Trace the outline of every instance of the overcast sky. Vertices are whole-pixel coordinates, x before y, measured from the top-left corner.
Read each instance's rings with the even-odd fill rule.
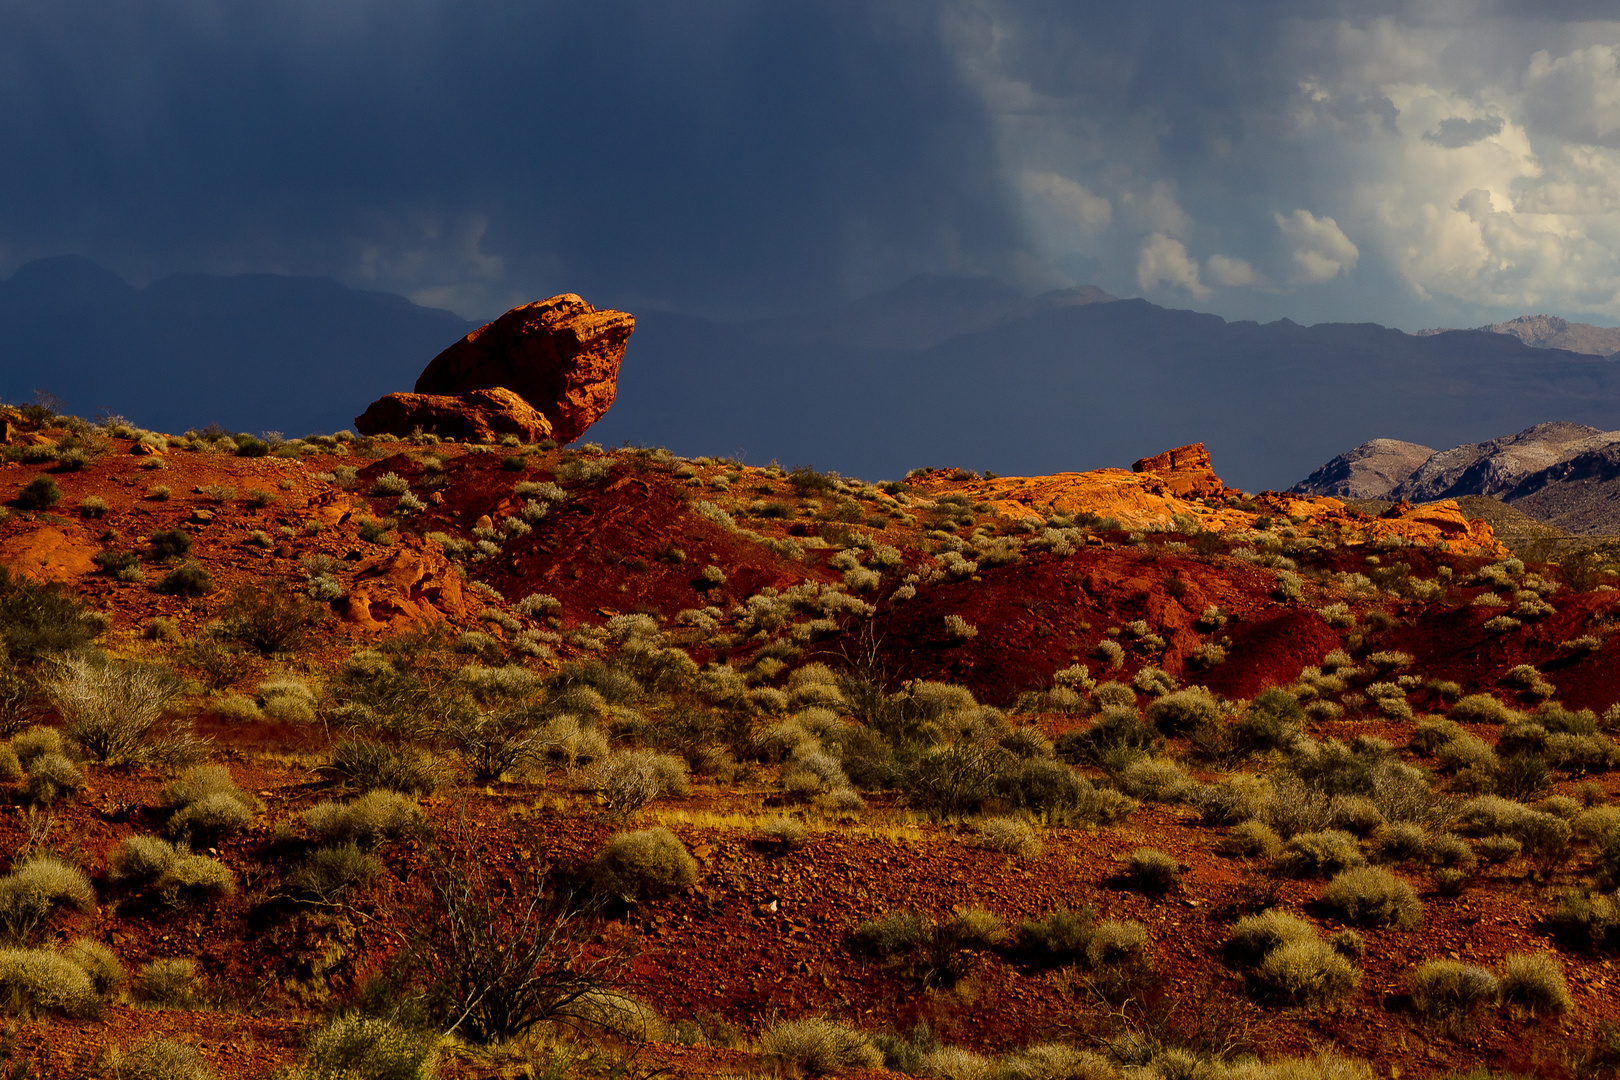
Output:
[[[1620,324],[1620,27],[1613,0],[1437,0],[1433,2],[968,0],[565,2],[520,0],[7,0],[0,2],[0,277],[38,256],[83,253],[139,283],[176,271],[316,273],[480,317],[565,289],[602,304],[739,316],[803,307],[881,289],[918,272],[996,275],[1031,289],[1092,281],[1115,293],[1237,317],[1381,322],[1414,330],[1544,312]]]

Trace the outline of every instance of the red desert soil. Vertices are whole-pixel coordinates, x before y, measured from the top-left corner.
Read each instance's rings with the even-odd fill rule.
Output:
[[[1222,1023],[1266,1057],[1331,1049],[1366,1060],[1379,1076],[1431,1076],[1479,1063],[1542,1076],[1569,1076],[1569,1058],[1603,1021],[1620,1022],[1612,959],[1559,949],[1577,1007],[1565,1017],[1487,1019],[1456,1038],[1403,1012],[1406,972],[1425,959],[1450,956],[1495,966],[1507,953],[1555,948],[1540,925],[1552,890],[1581,884],[1587,860],[1578,857],[1538,882],[1527,859],[1483,869],[1460,897],[1440,896],[1425,870],[1403,869],[1426,903],[1421,930],[1368,930],[1360,987],[1339,1005],[1319,1010],[1258,1009],[1218,958],[1232,919],[1274,904],[1309,915],[1329,934],[1341,925],[1317,904],[1321,880],[1284,878],[1210,849],[1218,834],[1186,807],[1144,805],[1120,825],[1098,829],[1043,827],[1044,855],[1024,862],[974,846],[966,824],[931,823],[906,809],[898,792],[870,792],[865,811],[845,819],[784,803],[771,765],[752,765],[728,785],[697,776],[689,792],[613,822],[559,770],[485,788],[457,782],[422,801],[440,836],[468,827],[489,871],[501,877],[530,866],[567,882],[608,835],[624,828],[666,823],[702,864],[692,890],[621,911],[603,937],[639,936],[638,994],[672,1019],[719,1019],[750,1037],[771,1019],[829,1012],[872,1032],[924,1022],[944,1041],[987,1052],[1104,1031],[1106,1016],[1078,979],[985,954],[953,989],[925,989],[850,953],[849,934],[860,921],[902,907],[940,917],[967,906],[987,907],[1012,925],[1064,907],[1144,924],[1160,986],[1137,1007],[1189,1030]],[[1413,671],[1513,699],[1502,675],[1521,662],[1539,666],[1566,705],[1603,710],[1620,699],[1616,644],[1574,659],[1559,643],[1613,625],[1617,592],[1553,592],[1555,613],[1507,634],[1482,628],[1505,609],[1469,605],[1482,587],[1462,584],[1490,556],[1368,543],[1391,529],[1318,499],[1319,519],[1278,509],[1310,510],[1302,500],[1228,498],[1216,505],[1161,496],[1239,538],[1198,551],[1185,536],[1119,520],[1067,555],[1027,548],[1018,562],[933,581],[940,496],[959,490],[974,504],[985,482],[930,473],[903,503],[866,488],[853,515],[835,515],[843,495],[817,490],[813,509],[780,473],[709,461],[677,470],[651,455],[620,451],[604,479],[564,484],[570,498],[467,573],[512,603],[534,592],[558,597],[557,621],[519,620],[556,635],[623,613],[652,612],[672,634],[677,611],[711,604],[726,611],[764,590],[843,580],[827,559],[859,535],[898,548],[903,560],[862,596],[876,613],[838,615],[840,630],[811,643],[805,659],[872,662],[894,680],[950,680],[1003,709],[1078,661],[1096,678],[1128,680],[1147,663],[1234,700],[1286,683],[1335,648],[1409,652]],[[164,658],[167,646],[141,634],[159,616],[193,638],[239,584],[276,580],[302,590],[304,557],[330,555],[346,588],[370,580],[372,619],[346,618],[343,602],[298,656],[256,661],[225,690],[247,693],[275,667],[319,680],[355,648],[435,619],[509,639],[482,611],[502,604],[465,581],[424,535],[441,531],[461,540],[522,510],[518,481],[551,481],[574,452],[532,452],[520,470],[502,468],[502,451],[361,441],[344,453],[250,459],[172,449],[152,471],[114,438],[83,471],[50,473],[65,493],[52,512],[15,511],[0,524],[0,558],[21,573],[65,582],[112,621],[104,644],[118,654]],[[59,917],[56,938],[88,934],[110,945],[130,971],[155,957],[195,956],[217,1003],[194,1011],[111,1006],[95,1021],[14,1021],[8,1051],[48,1075],[67,1075],[105,1049],[168,1033],[193,1044],[222,1076],[263,1076],[291,1061],[322,1007],[354,989],[402,940],[427,854],[423,840],[383,848],[387,873],[344,914],[266,905],[285,869],[277,833],[336,790],[316,771],[334,735],[321,724],[222,721],[199,685],[186,706],[240,785],[265,804],[254,824],[216,849],[240,881],[236,896],[203,908],[169,911],[125,901],[105,877],[108,853],[127,835],[162,829],[156,794],[169,777],[157,768],[86,765],[86,789],[47,812],[0,814],[0,850],[42,842],[90,871],[102,900],[95,913]],[[183,528],[217,587],[197,600],[157,595],[148,584],[120,583],[89,561],[100,550],[140,550],[154,530]],[[1234,555],[1261,517],[1339,543],[1300,560],[1304,599],[1277,600],[1278,572]],[[1327,574],[1368,572],[1373,552],[1425,580],[1450,567],[1454,584],[1427,602],[1346,589]],[[737,1074],[762,1067],[743,1052],[656,1044],[643,1049],[635,1068],[681,1075]],[[1122,861],[1138,847],[1160,848],[1183,864],[1181,886],[1155,900],[1120,885]],[[1366,715],[1307,725],[1315,738],[1376,735],[1404,748],[1412,727]],[[754,839],[760,817],[801,811],[813,833],[804,850],[784,853]],[[687,634],[692,659],[744,665],[763,638],[725,643]],[[428,505],[415,515],[365,491],[386,472],[403,477]],[[413,584],[365,573],[403,552],[426,568]],[[1342,600],[1357,619],[1378,608],[1387,622],[1332,627],[1314,609]],[[542,673],[592,653],[566,641],[527,665]],[[13,493],[48,467],[0,464],[0,493]],[[1020,536],[1002,501],[970,516],[1004,535]],[[1053,737],[1088,721],[1052,712],[1024,719]],[[1117,632],[1142,619],[1166,644],[1150,653]],[[1226,661],[1202,671],[1188,661],[1202,645],[1225,639]],[[391,546],[361,539],[363,520],[396,519]],[[967,642],[947,638],[944,617],[958,614],[979,631]],[[1111,672],[1096,649],[1116,637],[1125,646],[1123,667]],[[703,500],[727,510],[750,538],[697,511]],[[361,469],[353,492],[322,477],[342,465]],[[756,499],[790,506],[786,518],[748,516]],[[912,573],[923,575],[911,600],[890,599]],[[99,518],[77,511],[88,496],[108,504]],[[1214,631],[1198,625],[1211,606],[1226,618]],[[1594,778],[1612,800],[1620,790],[1608,772]],[[199,491],[213,484],[237,489],[225,500]],[[700,578],[711,564],[725,573],[717,588]],[[454,1075],[495,1075],[461,1063]],[[1442,709],[1417,692],[1419,710]]]

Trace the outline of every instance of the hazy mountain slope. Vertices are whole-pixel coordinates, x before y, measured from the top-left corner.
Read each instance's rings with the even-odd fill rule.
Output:
[[[410,387],[427,360],[475,326],[450,312],[422,308],[397,295],[351,289],[330,280],[269,275],[177,275],[137,290],[87,260],[72,257],[32,262],[0,285],[0,399],[27,401],[37,387],[60,396],[74,412],[89,415],[104,407],[156,428],[176,430],[211,421],[242,430],[275,429],[300,434],[352,426],[354,416],[381,393]]]
[[[1384,499],[1436,452],[1431,447],[1392,439],[1374,439],[1332,459],[1288,490],[1299,493],[1323,495],[1356,500]]]
[[[995,279],[919,275],[892,289],[839,306],[756,322],[748,325],[761,342],[776,343],[824,340],[861,348],[921,350],[963,334],[977,333],[1013,319],[1024,318],[1064,307],[1111,302],[1116,298],[1093,286],[1081,286],[1030,297]]]
[[[1447,447],[1558,416],[1602,423],[1620,403],[1620,366],[1588,356],[1530,348],[1508,336],[1462,330],[1422,338],[1369,324],[1229,323],[1213,315],[1165,309],[1139,299],[1055,309],[916,351],[846,348],[804,339],[761,343],[750,329],[658,313],[639,313],[638,333],[621,372],[618,400],[590,436],[608,444],[625,440],[662,444],[684,453],[734,453],[740,445],[752,461],[810,462],[875,480],[919,465],[949,463],[1011,475],[1116,466],[1189,441],[1205,441],[1223,478],[1245,489],[1283,488],[1371,433]]]
[[[1565,459],[1520,480],[1503,498],[1516,508],[1545,523],[1572,534],[1612,536],[1620,535],[1620,434],[1616,439]]]
[[[1557,349],[1590,355],[1611,356],[1620,352],[1620,328],[1601,327],[1586,323],[1573,323],[1557,316],[1538,314],[1518,317],[1514,319],[1477,328],[1482,331],[1515,336],[1531,347]],[[1450,330],[1437,329],[1419,331],[1419,336],[1454,332]]]
[[[1620,433],[1606,432],[1584,425],[1560,421],[1538,424],[1514,434],[1477,443],[1462,445],[1435,454],[1392,492],[1392,497],[1423,501],[1468,494],[1503,495],[1525,477],[1576,454],[1620,438]]]

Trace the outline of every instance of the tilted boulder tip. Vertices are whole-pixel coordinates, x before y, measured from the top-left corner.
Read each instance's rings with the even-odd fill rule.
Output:
[[[429,426],[437,422],[431,409],[443,410],[446,416],[466,416],[487,405],[470,399],[475,392],[509,391],[535,410],[549,426],[548,436],[563,444],[576,440],[609,409],[615,397],[618,369],[636,320],[627,312],[596,309],[576,294],[563,294],[513,309],[444,350],[420,373],[412,395],[394,394],[375,403],[356,422],[361,433],[408,435],[418,422],[423,430],[460,436],[457,431]],[[384,406],[390,399],[462,399],[463,406],[454,410],[442,402],[400,401]],[[504,433],[511,428],[500,427],[492,420],[487,426]]]
[[[1214,472],[1209,454],[1204,444],[1200,442],[1172,449],[1153,456],[1137,460],[1131,465],[1132,472],[1152,474],[1165,480],[1174,494],[1183,497],[1200,497],[1221,498],[1226,492],[1226,486]]]

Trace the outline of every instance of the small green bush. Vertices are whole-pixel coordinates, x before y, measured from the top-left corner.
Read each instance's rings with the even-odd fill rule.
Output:
[[[294,652],[307,640],[310,632],[326,615],[326,609],[284,582],[274,581],[262,584],[249,583],[236,586],[220,613],[222,623],[221,636],[241,643],[265,655]]]
[[[666,828],[656,827],[651,829],[615,834],[599,849],[585,869],[585,877],[600,894],[631,900],[658,895],[687,888],[697,882],[698,866],[679,839]]]
[[[47,753],[38,756],[31,761],[26,771],[27,777],[23,790],[25,796],[32,805],[50,805],[64,794],[78,790],[83,785],[84,776],[63,754]]]
[[[1132,852],[1129,858],[1128,878],[1133,887],[1139,891],[1151,894],[1161,894],[1180,885],[1180,866],[1175,858],[1161,851],[1149,848],[1142,848]]]
[[[179,1009],[192,1007],[199,999],[200,987],[194,962],[186,957],[155,960],[141,967],[130,989],[131,997],[136,1001],[154,1006]]]
[[[1487,969],[1458,961],[1437,959],[1423,962],[1408,976],[1414,1010],[1429,1019],[1460,1023],[1473,1007],[1496,1000],[1500,987],[1497,977]]]
[[[62,492],[53,479],[47,476],[38,476],[22,487],[15,499],[17,505],[24,510],[43,511],[57,504],[62,499]]]
[[[340,844],[353,843],[368,848],[420,829],[425,821],[422,810],[414,800],[397,792],[377,788],[348,803],[322,802],[304,812],[304,820],[323,842]]]
[[[1359,925],[1390,926],[1400,929],[1414,928],[1422,919],[1422,906],[1411,885],[1382,868],[1361,867],[1340,872],[1323,890],[1322,900],[1330,908],[1338,912],[1346,921]]]
[[[1551,953],[1512,954],[1505,958],[1500,978],[1500,997],[1503,1002],[1523,1007],[1533,1014],[1557,1015],[1567,1012],[1573,1005],[1573,1000],[1568,990],[1561,965]]]
[[[321,770],[339,779],[357,793],[381,789],[419,795],[430,794],[442,781],[442,769],[432,756],[424,751],[397,748],[383,743],[366,740],[344,739],[334,747],[331,758]]]
[[[1356,840],[1350,833],[1339,830],[1299,833],[1287,841],[1279,861],[1279,870],[1297,876],[1312,876],[1336,873],[1343,870],[1366,865],[1366,860]]]
[[[216,1075],[206,1064],[194,1048],[165,1038],[158,1038],[147,1042],[126,1054],[118,1056],[114,1061],[115,1076],[120,1080],[215,1080]]]
[[[66,1016],[83,1018],[93,1016],[98,1006],[94,984],[90,976],[69,958],[58,953],[42,950],[0,949],[0,1007],[15,1014],[58,1013]]]
[[[1164,694],[1148,705],[1146,712],[1146,721],[1154,726],[1161,733],[1168,736],[1187,734],[1202,725],[1219,723],[1221,719],[1219,705],[1211,693],[1202,687],[1196,686]]]
[[[168,573],[153,587],[153,591],[165,595],[173,595],[191,597],[201,597],[213,591],[214,585],[212,577],[202,565],[195,561],[188,561]]]
[[[1354,990],[1359,981],[1359,974],[1351,962],[1328,944],[1314,939],[1289,942],[1269,952],[1250,976],[1250,987],[1257,997],[1270,1003],[1300,1007],[1312,1007],[1330,1003]]]
[[[1224,950],[1224,956],[1228,964],[1241,970],[1251,969],[1259,964],[1267,954],[1284,945],[1296,942],[1314,940],[1318,935],[1314,924],[1273,908],[1255,915],[1247,916],[1237,922],[1229,933]]]
[[[79,937],[72,940],[62,951],[62,955],[74,963],[89,976],[95,991],[98,995],[105,996],[123,984],[127,977],[124,969],[110,949],[98,941],[83,937]]]
[[[383,870],[381,862],[353,841],[341,844],[321,846],[312,851],[288,878],[287,888],[295,896],[330,903],[352,887],[363,886],[377,877]]]
[[[189,554],[192,544],[192,537],[182,529],[156,530],[149,539],[149,550],[154,559],[165,562],[183,558]]]
[[[81,912],[89,912],[95,908],[95,893],[83,871],[53,856],[37,855],[24,860],[9,874],[0,879],[0,930],[8,943],[24,943],[35,937],[46,920],[59,908],[69,907]]]
[[[225,765],[201,765],[187,768],[161,792],[160,802],[174,810],[168,822],[168,831],[171,836],[204,846],[238,831],[250,822],[257,807],[255,799],[236,785]]]
[[[235,890],[235,877],[228,867],[214,858],[187,852],[177,852],[176,856],[152,883],[153,891],[170,907],[179,908],[208,903],[220,896],[233,894]]]
[[[759,1044],[761,1054],[789,1069],[812,1075],[820,1075],[858,1068],[873,1069],[882,1067],[885,1058],[867,1035],[825,1016],[775,1023],[761,1034]]]

